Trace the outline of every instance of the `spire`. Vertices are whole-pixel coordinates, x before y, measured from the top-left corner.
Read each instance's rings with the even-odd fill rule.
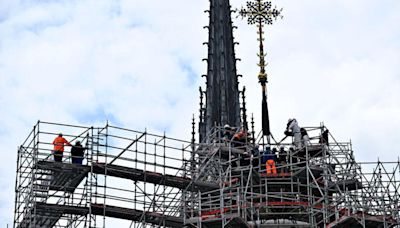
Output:
[[[200,121],[200,140],[207,136],[207,134],[215,125],[220,126],[227,124],[234,126],[240,126],[241,122],[240,117],[240,109],[238,83],[238,76],[236,70],[236,60],[234,51],[233,30],[229,0],[210,0],[210,10],[208,11],[210,20],[208,28],[209,32],[207,68],[205,97],[206,97],[204,117],[204,122]]]

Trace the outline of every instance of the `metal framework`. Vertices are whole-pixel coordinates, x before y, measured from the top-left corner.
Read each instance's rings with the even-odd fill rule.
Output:
[[[133,221],[131,227],[141,227],[148,224],[179,227],[183,224],[180,216],[182,191],[191,182],[186,176],[188,171],[183,169],[185,162],[190,159],[192,147],[190,142],[169,138],[164,135],[156,135],[146,132],[140,132],[108,125],[104,127],[85,127],[43,122],[39,122],[19,148],[17,169],[15,213],[14,227],[105,227],[106,223],[105,216]],[[83,165],[71,164],[71,157],[67,147],[62,163],[54,162],[52,154],[52,140],[61,131],[71,143],[79,139],[87,148]],[[199,189],[209,189],[208,185],[197,185]]]
[[[221,188],[207,192],[200,192],[185,198],[186,205],[190,205],[186,211],[187,222],[197,227],[253,227],[394,227],[399,225],[400,219],[399,209],[400,183],[400,162],[357,163],[354,158],[351,143],[338,142],[330,135],[332,142],[328,145],[321,143],[321,134],[326,128],[322,126],[314,128],[306,128],[312,137],[311,144],[300,148],[295,148],[291,142],[270,144],[275,148],[279,147],[283,150],[278,154],[285,157],[284,161],[278,164],[278,174],[267,174],[265,165],[260,162],[260,154],[254,151],[259,147],[251,142],[246,143],[241,147],[231,147],[235,143],[226,139],[221,141],[223,129],[217,129],[214,133],[214,145],[199,146],[196,159],[200,165],[195,172],[194,180],[210,181],[219,183]]]
[[[392,162],[358,163],[354,159],[351,143],[336,141],[331,134],[329,146],[320,142],[320,136],[325,127],[307,128],[312,144],[299,148],[294,147],[291,141],[272,143],[270,147],[282,149],[278,156],[285,157],[277,162],[278,174],[267,174],[265,165],[260,162],[262,154],[256,149],[265,146],[263,141],[250,138],[248,142],[239,144],[225,134],[225,129],[214,127],[205,143],[196,143],[108,125],[104,127],[88,127],[42,122],[38,122],[18,150],[14,227],[106,227],[109,217],[131,221],[130,227],[311,227],[395,227],[400,225],[400,161]],[[63,163],[53,162],[51,141],[60,131],[71,143],[79,139],[87,148],[83,165],[71,164],[68,147],[64,153]]]

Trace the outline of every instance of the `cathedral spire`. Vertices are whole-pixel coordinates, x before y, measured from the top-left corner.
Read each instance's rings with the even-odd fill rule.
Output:
[[[226,124],[237,127],[241,126],[239,94],[238,85],[238,76],[236,70],[236,61],[234,49],[233,30],[229,0],[210,0],[209,20],[209,27],[208,53],[207,64],[206,85],[205,98],[206,96],[205,109],[203,116],[203,121],[200,120],[200,142],[206,137],[211,129],[215,126],[222,126]]]

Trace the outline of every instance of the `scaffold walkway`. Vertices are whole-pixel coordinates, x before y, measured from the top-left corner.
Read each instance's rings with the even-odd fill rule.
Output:
[[[93,174],[100,174],[114,177],[127,179],[155,184],[163,185],[180,189],[186,189],[191,182],[191,178],[188,178],[159,173],[158,172],[146,171],[138,169],[115,165],[108,165],[104,163],[93,163]],[[50,184],[50,190],[66,190],[73,192],[86,176],[91,169],[91,167],[87,165],[79,165],[64,163],[58,163],[51,161],[38,161],[38,167],[39,169],[52,171],[52,180]],[[216,183],[196,182],[193,186],[195,187],[187,190],[200,191],[202,192],[220,188]]]

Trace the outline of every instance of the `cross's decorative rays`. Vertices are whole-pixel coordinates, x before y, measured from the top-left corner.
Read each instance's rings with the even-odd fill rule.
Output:
[[[247,17],[248,19],[248,23],[252,25],[257,23],[262,24],[268,24],[272,25],[273,24],[273,20],[276,20],[279,16],[282,17],[281,14],[282,9],[277,11],[276,7],[272,9],[272,5],[271,2],[267,1],[260,0],[256,0],[256,2],[252,2],[248,1],[246,4],[247,8],[243,8],[239,11],[239,15],[243,17],[241,18]]]
[[[258,55],[260,59],[258,64],[260,67],[260,72],[258,77],[260,82],[263,87],[263,90],[265,90],[265,85],[267,81],[267,75],[265,71],[265,67],[266,65],[264,57],[265,57],[263,43],[264,39],[263,35],[264,33],[263,28],[264,24],[272,25],[274,20],[275,20],[279,17],[283,18],[281,14],[282,9],[278,10],[277,7],[273,8],[270,1],[258,0],[253,1],[248,1],[246,4],[247,8],[241,7],[243,8],[239,11],[239,15],[243,18],[247,17],[249,25],[257,24],[259,37],[258,39],[260,43],[259,47],[260,49]]]

